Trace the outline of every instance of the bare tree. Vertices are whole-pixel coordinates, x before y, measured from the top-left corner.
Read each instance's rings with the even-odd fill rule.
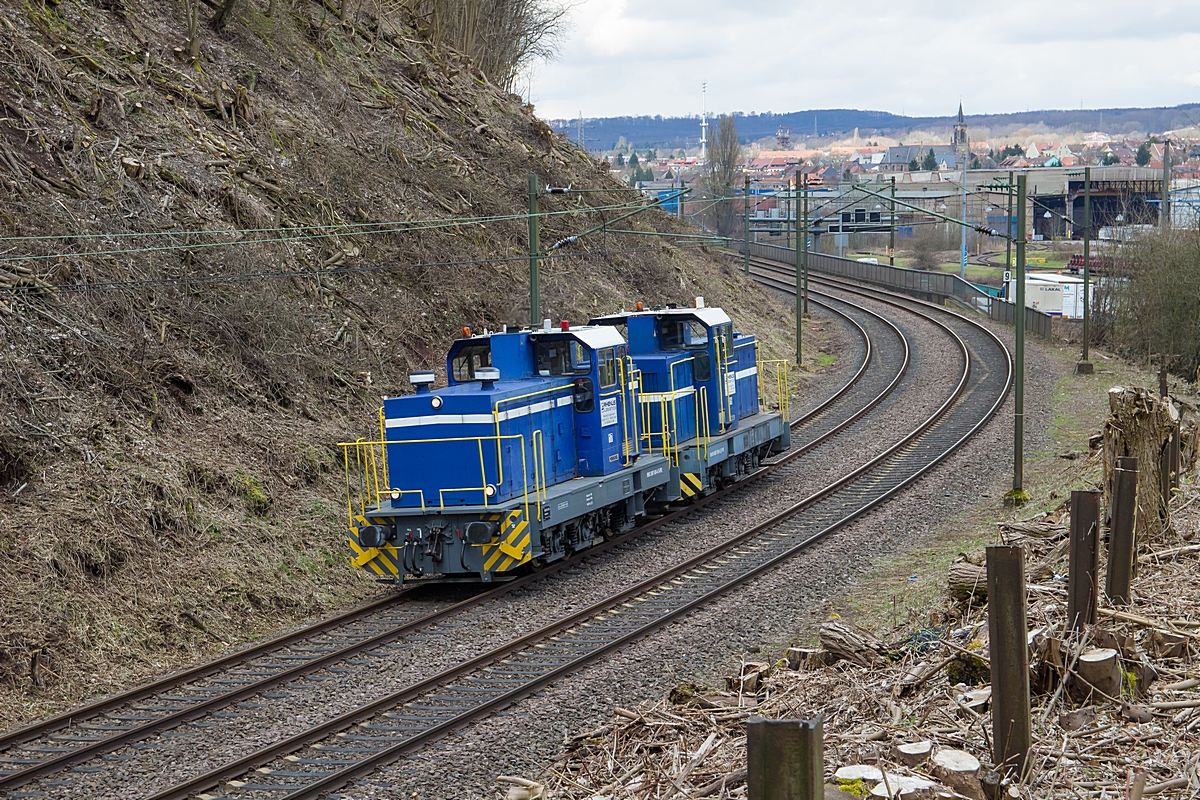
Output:
[[[223,4],[211,20],[211,24],[213,28],[219,31],[223,30],[228,23],[238,3],[238,0],[224,0]]]
[[[187,27],[187,54],[192,61],[196,61],[199,57],[200,47],[199,26],[201,0],[184,0],[185,12]]]
[[[734,215],[733,186],[741,168],[741,148],[735,119],[729,115],[722,115],[717,122],[715,139],[709,149],[706,180],[706,188],[713,198],[723,198],[713,202],[713,223],[719,235],[728,236],[732,234]]]
[[[556,0],[417,0],[409,0],[408,11],[427,29],[430,40],[449,45],[471,57],[492,83],[509,90],[522,69],[535,59],[547,59],[555,56],[558,36],[563,32],[569,5]]]

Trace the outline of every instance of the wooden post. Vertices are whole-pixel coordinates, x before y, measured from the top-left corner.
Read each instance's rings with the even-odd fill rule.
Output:
[[[1130,584],[1136,559],[1134,537],[1137,508],[1138,459],[1133,457],[1119,457],[1114,472],[1114,478],[1108,560],[1106,574],[1106,593],[1112,605],[1127,605],[1130,600]]]
[[[1095,623],[1098,593],[1099,539],[1098,533],[1100,493],[1095,491],[1072,491],[1070,503],[1070,538],[1067,617],[1069,629],[1081,631],[1087,626]]]
[[[1025,580],[1023,547],[994,545],[987,547],[989,654],[992,677],[993,758],[998,771],[1016,771],[1020,776],[1024,774],[1031,745],[1031,728]]]
[[[808,720],[771,720],[760,717],[752,717],[746,722],[747,745],[747,800],[821,800],[824,796],[822,719]]]

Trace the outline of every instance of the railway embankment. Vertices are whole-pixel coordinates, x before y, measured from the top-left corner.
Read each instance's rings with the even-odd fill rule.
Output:
[[[0,5],[0,367],[0,728],[50,712],[368,598],[381,591],[346,565],[339,442],[369,433],[381,396],[404,392],[409,370],[434,367],[459,330],[528,322],[528,181],[589,191],[541,197],[543,247],[625,213],[642,200],[537,118],[532,107],[494,85],[471,62],[403,21],[387,27],[364,10],[343,19],[318,2],[244,3],[221,32],[201,26],[195,59],[188,52],[185,19],[175,5],[128,1]],[[596,234],[555,251],[541,262],[541,315],[576,320],[638,301],[663,304],[702,295],[759,336],[768,355],[787,354],[787,309],[705,249],[647,234],[676,230],[677,222],[654,210],[620,222],[627,233]]]
[[[747,772],[745,724],[750,718],[823,720],[826,797],[1018,797],[1189,796],[1196,784],[1200,676],[1195,671],[1200,604],[1196,564],[1200,526],[1194,465],[1185,456],[1180,485],[1170,503],[1169,525],[1139,541],[1128,606],[1104,593],[1110,555],[1108,534],[1101,538],[1098,566],[1099,601],[1095,621],[1074,631],[1068,621],[1072,490],[1103,489],[1106,462],[1098,437],[1110,414],[1109,386],[1156,385],[1152,373],[1102,354],[1096,376],[1073,375],[1073,347],[1037,347],[1043,373],[1059,370],[1051,390],[1033,395],[1044,420],[1025,473],[1032,503],[1019,510],[1003,505],[1004,478],[978,492],[977,501],[918,532],[892,555],[879,559],[817,609],[793,609],[802,620],[792,636],[729,652],[723,681],[683,671],[672,689],[653,701],[618,708],[588,728],[571,729],[553,763],[501,780],[497,796],[537,796],[538,786],[553,798],[611,798],[676,789],[690,797],[744,796]],[[1004,777],[993,756],[994,713],[985,546],[993,544],[1018,545],[1024,553],[1031,692],[1032,747],[1025,776]],[[1172,383],[1171,393],[1185,413],[1185,436],[1196,402],[1187,386]],[[928,491],[953,482],[953,475],[934,476],[923,484]],[[1129,422],[1121,415],[1108,423],[1109,438]]]

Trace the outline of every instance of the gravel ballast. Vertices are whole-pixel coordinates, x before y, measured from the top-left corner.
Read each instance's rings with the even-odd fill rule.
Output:
[[[733,500],[716,503],[628,547],[578,563],[562,574],[520,590],[420,635],[295,683],[194,726],[113,755],[101,784],[123,797],[158,790],[183,777],[197,774],[416,680],[588,604],[698,552],[807,495],[881,451],[942,402],[958,378],[957,348],[929,323],[872,301],[855,298],[854,302],[877,307],[910,335],[914,365],[894,394],[845,438],[813,451],[764,480],[744,487]],[[516,758],[539,760],[556,748],[566,719],[575,731],[592,716],[609,712],[613,703],[633,702],[662,690],[662,674],[672,675],[667,684],[706,662],[703,651],[725,659],[729,647],[749,636],[765,642],[781,622],[774,607],[747,610],[738,603],[757,606],[760,584],[770,587],[784,574],[792,602],[810,603],[840,584],[842,574],[823,565],[828,556],[817,557],[836,543],[844,556],[859,548],[867,548],[856,556],[860,563],[904,537],[871,535],[867,544],[854,539],[859,521],[800,557],[677,624],[454,738],[485,737],[486,745],[466,745],[477,757],[455,764],[455,777],[433,790],[420,765],[435,765],[456,746],[430,748],[405,763],[418,771],[401,782],[428,797],[487,797],[498,765]],[[506,725],[533,726],[519,740]],[[92,782],[78,773],[69,795]],[[871,519],[904,502],[901,498],[871,515]],[[648,657],[658,669],[641,670],[638,666]],[[728,622],[742,618],[757,622],[739,627]],[[94,796],[109,796],[96,780]],[[497,752],[497,763],[484,766],[491,752]],[[685,657],[666,659],[667,653],[676,649]],[[57,796],[56,787],[45,785],[46,796]],[[680,634],[700,624],[704,632]],[[377,783],[382,787],[390,780],[385,772]],[[610,686],[606,693],[597,693],[597,685]],[[447,779],[444,767],[432,767]],[[784,589],[764,589],[769,596]]]

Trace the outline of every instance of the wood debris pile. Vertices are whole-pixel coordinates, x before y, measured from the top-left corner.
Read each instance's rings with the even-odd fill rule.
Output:
[[[1099,623],[1080,633],[1066,633],[1067,521],[1065,510],[999,526],[1002,542],[1026,548],[1033,739],[1028,775],[1003,776],[991,768],[990,674],[983,553],[963,557],[951,567],[944,626],[917,631],[887,643],[835,618],[820,627],[820,648],[792,648],[776,663],[746,661],[721,691],[684,683],[663,700],[634,710],[617,708],[610,723],[567,739],[564,752],[536,781],[538,797],[601,800],[746,796],[745,721],[751,717],[807,719],[823,716],[825,775],[832,795],[912,798],[963,797],[973,798],[1192,797],[1200,790],[1200,677],[1194,663],[1200,641],[1200,545],[1194,544],[1200,495],[1186,485],[1173,502],[1173,542],[1160,539],[1139,555],[1131,605],[1118,609],[1101,602]]]

